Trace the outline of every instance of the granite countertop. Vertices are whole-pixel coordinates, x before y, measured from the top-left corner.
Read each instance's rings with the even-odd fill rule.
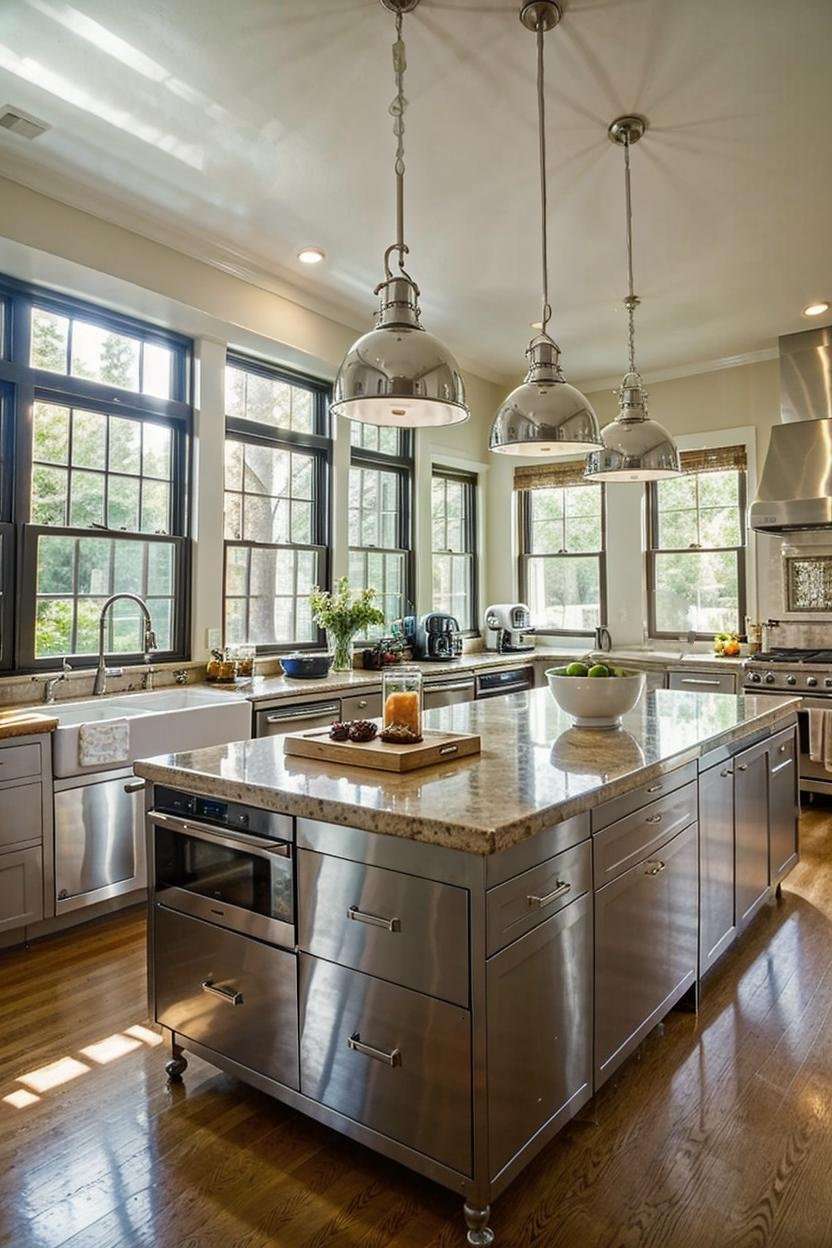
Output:
[[[42,733],[50,733],[56,729],[58,724],[58,719],[46,713],[39,713],[29,709],[24,710],[0,711],[0,739],[12,737]]]
[[[545,688],[529,692],[438,709],[426,714],[427,728],[479,732],[484,743],[481,755],[403,775],[319,763],[283,754],[281,737],[263,738],[136,762],[135,773],[150,780],[294,814],[480,854],[503,850],[559,821],[646,782],[717,747],[760,730],[769,730],[795,713],[800,699],[767,695],[704,694],[661,690],[645,695],[617,731],[576,729]]]

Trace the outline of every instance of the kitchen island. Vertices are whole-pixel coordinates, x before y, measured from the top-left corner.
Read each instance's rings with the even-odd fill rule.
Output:
[[[575,730],[546,690],[430,711],[427,728],[481,733],[483,754],[403,776],[327,765],[284,755],[279,736],[138,762],[134,770],[147,780],[151,1011],[172,1039],[171,1077],[182,1077],[188,1050],[463,1195],[469,1244],[489,1244],[489,1204],[678,1003],[696,1006],[701,978],[749,924],[797,860],[796,699],[662,691],[646,694],[618,731]]]

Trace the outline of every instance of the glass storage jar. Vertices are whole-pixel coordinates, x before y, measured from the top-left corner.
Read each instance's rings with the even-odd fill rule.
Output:
[[[384,741],[400,744],[419,743],[422,739],[422,675],[418,668],[398,666],[383,670],[383,724],[381,737]]]

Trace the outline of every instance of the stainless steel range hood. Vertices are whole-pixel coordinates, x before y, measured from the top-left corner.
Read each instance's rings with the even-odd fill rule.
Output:
[[[832,326],[780,337],[780,374],[781,424],[773,427],[757,497],[749,509],[749,522],[752,529],[774,533],[832,529]]]

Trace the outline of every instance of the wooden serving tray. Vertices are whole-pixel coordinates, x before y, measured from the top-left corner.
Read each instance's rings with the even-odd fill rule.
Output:
[[[330,739],[328,727],[300,734],[289,734],[284,737],[284,752],[290,755],[301,756],[323,762],[332,762],[392,772],[402,773],[472,755],[481,752],[481,740],[480,735],[433,731],[425,731],[422,743],[415,744],[396,744],[383,742],[378,738],[366,743],[336,742]]]

